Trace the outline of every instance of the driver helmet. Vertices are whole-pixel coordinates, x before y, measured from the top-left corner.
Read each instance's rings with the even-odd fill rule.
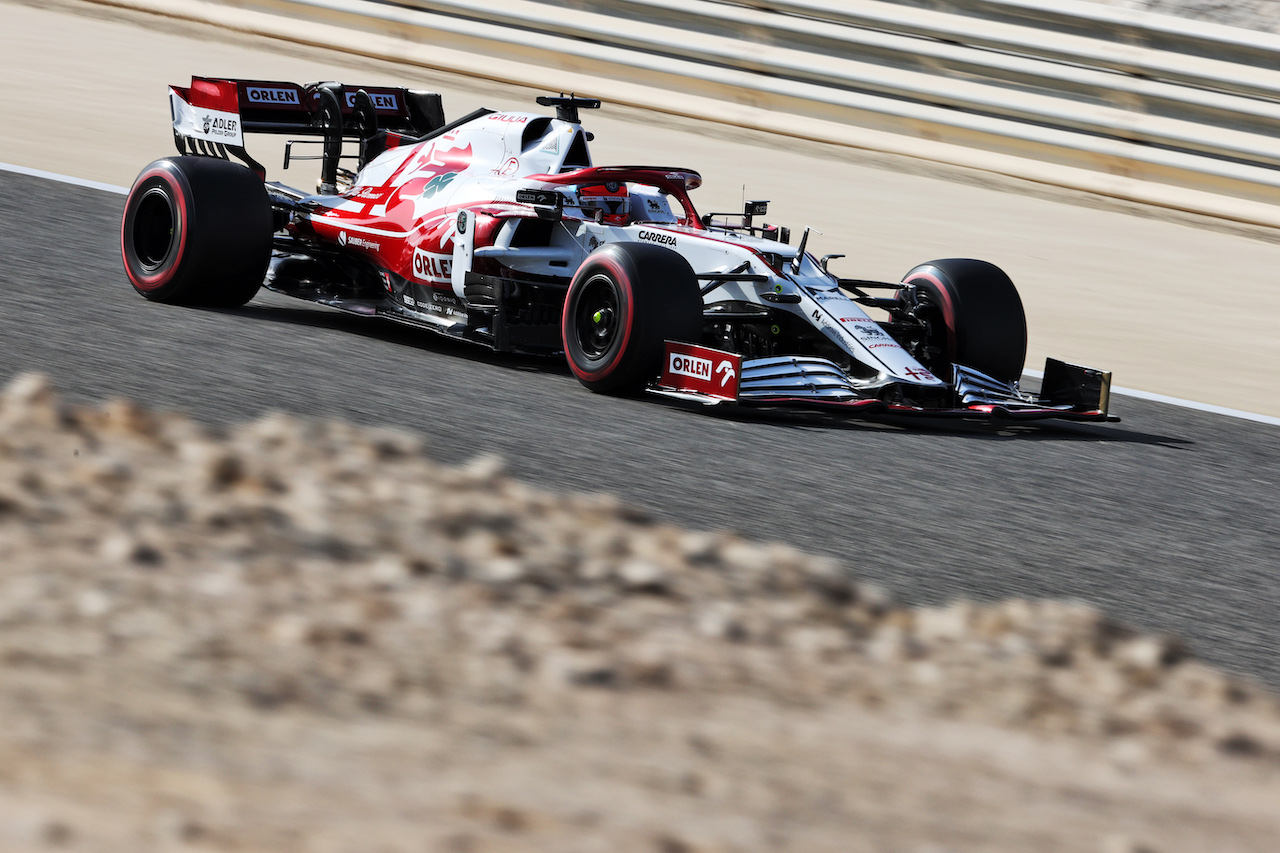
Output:
[[[629,219],[630,203],[628,190],[625,184],[618,182],[609,182],[602,185],[580,187],[578,193],[580,206],[584,211],[593,210],[602,210],[602,222],[614,225],[626,225]]]

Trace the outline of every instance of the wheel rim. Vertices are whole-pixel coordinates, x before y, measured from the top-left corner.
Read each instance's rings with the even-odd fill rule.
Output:
[[[140,265],[146,272],[152,272],[162,267],[171,253],[174,243],[175,217],[170,198],[160,187],[153,187],[145,192],[139,200],[133,223],[133,247]]]
[[[615,345],[619,332],[619,311],[618,296],[613,282],[607,275],[599,274],[589,279],[585,284],[579,300],[575,327],[578,346],[583,354],[590,360],[599,360],[605,357]]]

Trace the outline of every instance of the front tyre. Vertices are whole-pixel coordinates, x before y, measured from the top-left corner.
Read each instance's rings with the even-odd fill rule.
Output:
[[[562,335],[566,357],[573,374],[590,390],[602,393],[630,393],[640,390],[661,371],[665,340],[697,344],[702,332],[702,302],[695,273],[683,257],[664,247],[635,243],[610,244],[592,253],[577,271],[569,287],[562,317]]]
[[[264,278],[272,250],[273,215],[265,187],[256,174],[243,165],[215,158],[183,156],[157,160],[142,171],[128,194],[121,226],[121,250],[127,275],[133,287],[146,298],[159,302],[214,306],[239,306],[253,298]]]
[[[926,329],[920,361],[938,376],[951,377],[953,365],[958,364],[978,370],[993,378],[1013,383],[1021,377],[1028,342],[1024,309],[1015,286],[1006,273],[986,261],[967,259],[934,260],[916,267],[903,278],[903,283],[914,287],[916,292],[915,313]]]

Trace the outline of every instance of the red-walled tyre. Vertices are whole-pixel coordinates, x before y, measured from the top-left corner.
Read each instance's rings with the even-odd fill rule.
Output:
[[[925,366],[939,376],[952,377],[951,365],[958,364],[973,368],[994,378],[1010,382],[1017,381],[1023,370],[1027,344],[1027,330],[1024,309],[1015,286],[1007,274],[994,265],[984,261],[968,259],[934,260],[916,267],[903,278],[903,283],[915,286],[919,303],[917,315],[928,322],[931,332],[926,347],[937,356],[924,359]]]
[[[575,274],[567,293],[562,320],[563,347],[572,372],[586,388],[596,392],[621,394],[639,391],[661,372],[665,340],[699,343],[702,329],[702,302],[695,274],[685,259],[669,249],[649,244],[621,243],[607,245],[591,254]]]
[[[127,275],[134,288],[145,297],[158,302],[214,306],[238,306],[250,301],[262,284],[272,251],[273,215],[265,187],[256,174],[241,164],[210,157],[182,156],[157,160],[142,171],[127,196],[121,229],[121,250]]]

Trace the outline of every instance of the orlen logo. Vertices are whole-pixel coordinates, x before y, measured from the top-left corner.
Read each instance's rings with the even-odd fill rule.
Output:
[[[396,97],[394,94],[386,93],[369,93],[370,96],[376,109],[390,111],[394,111],[398,109]],[[346,95],[346,105],[354,109],[356,93],[348,91]]]
[[[448,255],[427,252],[416,247],[414,251],[413,268],[414,277],[420,280],[433,283],[447,283],[451,281],[452,256]]]
[[[669,369],[672,374],[683,375],[706,380],[710,379],[712,375],[712,362],[708,359],[677,353],[671,353]]]
[[[260,87],[248,86],[245,91],[250,102],[258,104],[283,104],[301,106],[296,90],[291,89]]]

